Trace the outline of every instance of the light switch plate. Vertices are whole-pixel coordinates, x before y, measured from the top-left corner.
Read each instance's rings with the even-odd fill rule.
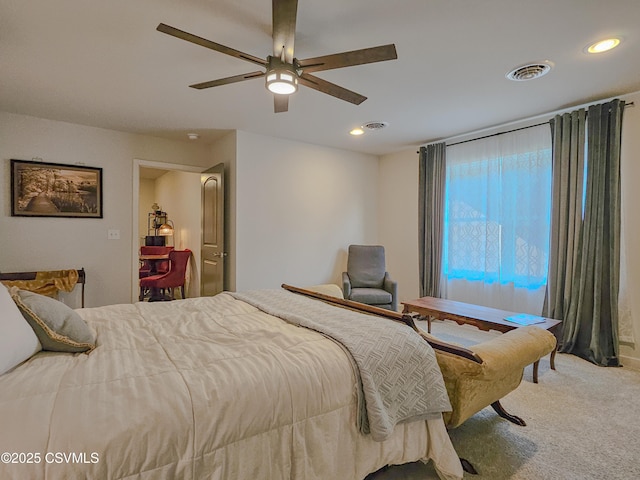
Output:
[[[109,229],[108,232],[108,236],[107,238],[111,240],[116,240],[120,239],[120,230],[116,229]]]

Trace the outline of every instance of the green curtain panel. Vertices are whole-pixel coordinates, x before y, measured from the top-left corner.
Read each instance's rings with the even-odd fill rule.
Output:
[[[421,147],[419,153],[419,258],[420,296],[426,296],[441,297],[441,292],[440,286],[441,282],[443,243],[445,186],[446,178],[446,144],[443,142]]]
[[[544,316],[564,321],[568,313],[572,282],[577,260],[577,243],[582,223],[586,124],[586,109],[580,109],[573,112],[558,115],[550,120],[552,139],[552,189],[551,222],[549,257],[549,268],[543,312]]]
[[[568,264],[573,261],[570,285],[564,285],[564,294],[570,297],[564,299],[564,309],[568,303],[563,322],[563,333],[560,351],[574,354],[601,366],[619,366],[618,315],[618,300],[620,269],[620,209],[621,195],[620,170],[621,131],[624,101],[614,100],[608,103],[589,107],[587,114],[587,141],[586,184],[584,192],[584,211],[574,252],[569,251],[570,246],[566,244]]]

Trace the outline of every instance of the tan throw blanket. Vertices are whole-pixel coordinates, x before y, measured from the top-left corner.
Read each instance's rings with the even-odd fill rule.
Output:
[[[35,279],[29,280],[3,280],[2,283],[8,287],[14,286],[18,288],[54,298],[56,298],[59,291],[71,292],[77,283],[79,276],[77,270],[59,270],[57,271],[40,271],[36,272]]]
[[[353,359],[361,388],[358,425],[362,433],[370,433],[374,441],[384,441],[391,433],[397,423],[439,417],[443,411],[450,411],[451,407],[442,376],[432,349],[419,335],[406,325],[386,319],[333,306],[282,290],[258,290],[240,293],[229,294],[269,314],[278,317],[290,323],[320,332],[342,345]]]

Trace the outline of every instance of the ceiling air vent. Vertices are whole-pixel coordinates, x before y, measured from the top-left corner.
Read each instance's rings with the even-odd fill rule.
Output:
[[[388,126],[387,122],[376,121],[373,121],[363,124],[363,128],[374,131],[380,130]]]
[[[506,78],[515,81],[526,81],[538,78],[548,73],[551,69],[553,65],[550,61],[544,61],[546,62],[534,63],[525,65],[518,67],[506,74]]]

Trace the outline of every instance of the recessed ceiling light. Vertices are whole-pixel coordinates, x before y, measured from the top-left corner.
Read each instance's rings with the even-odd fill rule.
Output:
[[[620,38],[614,38],[610,38],[599,41],[592,44],[586,47],[587,53],[595,54],[605,52],[610,50],[618,46],[621,42]]]
[[[349,133],[354,136],[359,136],[364,134],[364,132],[363,128],[359,127],[352,129]]]

